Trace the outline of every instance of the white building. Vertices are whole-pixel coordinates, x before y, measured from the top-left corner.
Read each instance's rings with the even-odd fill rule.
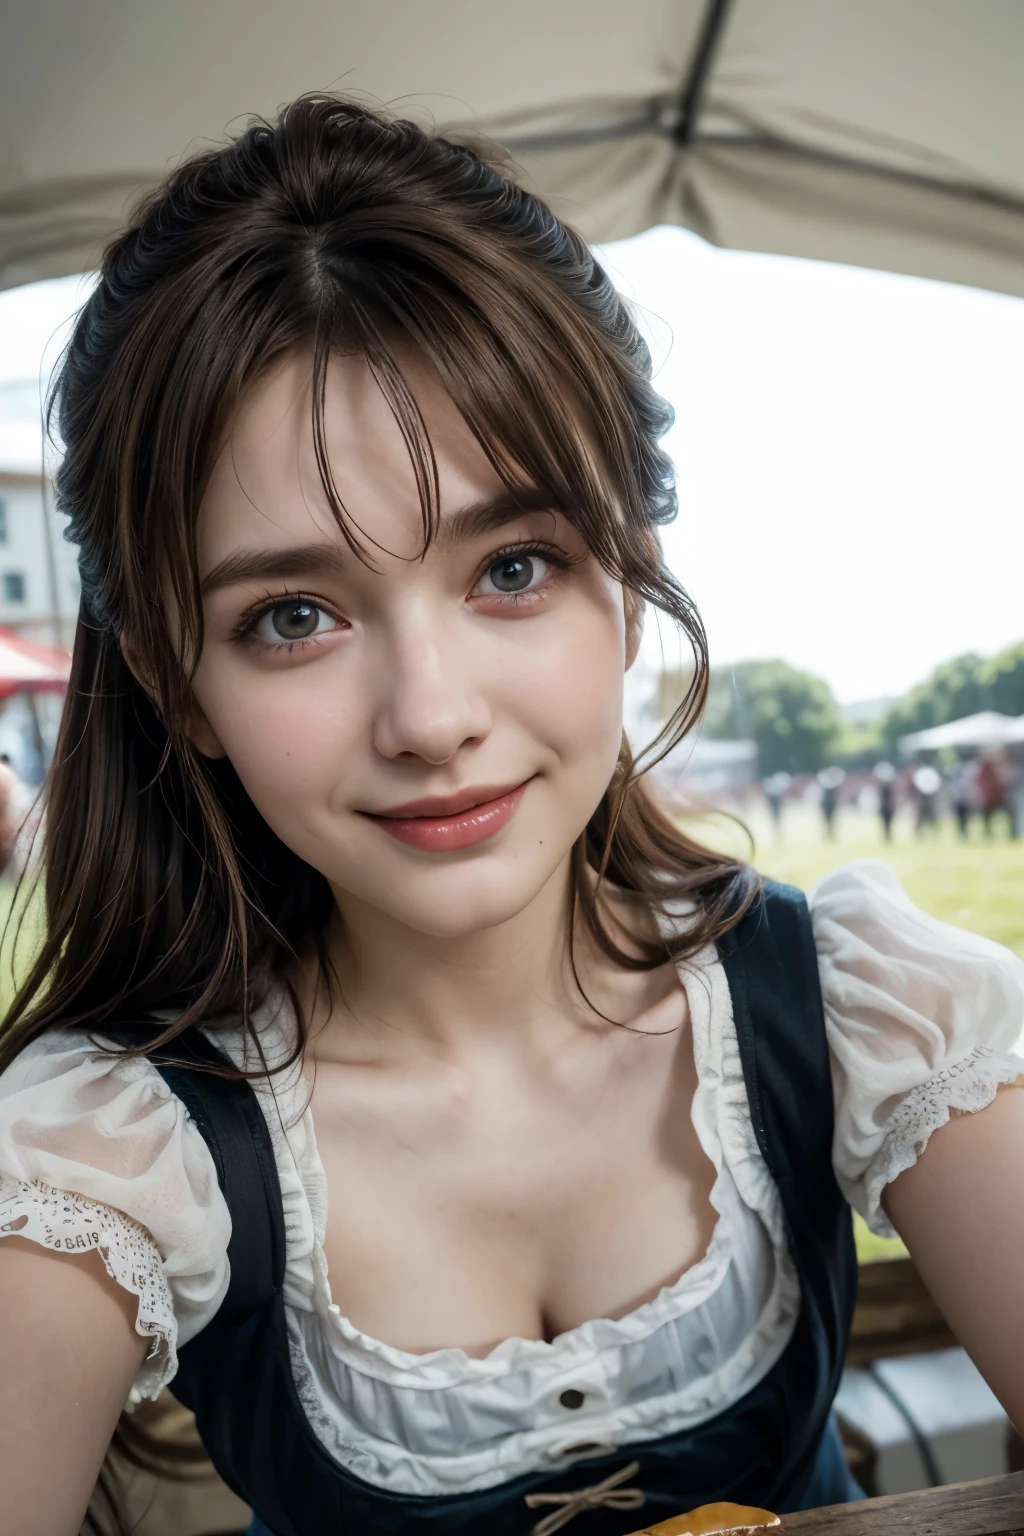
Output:
[[[41,474],[0,470],[0,624],[34,640],[71,648],[79,602],[79,581],[76,550],[62,537],[67,520],[53,510],[52,488]]]

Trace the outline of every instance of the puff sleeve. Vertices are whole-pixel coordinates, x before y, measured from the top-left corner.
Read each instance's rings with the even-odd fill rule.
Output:
[[[952,1112],[984,1109],[1000,1087],[1024,1075],[1024,961],[998,944],[935,920],[915,907],[887,864],[865,860],[842,867],[818,883],[808,894],[818,958],[835,1098],[834,1168],[846,1198],[881,1236],[896,1235],[879,1204],[884,1188],[921,1156],[932,1133],[947,1122]]]
[[[144,1058],[124,1059],[78,1031],[55,1030],[32,1042],[0,1077],[0,1237],[15,1234],[61,1252],[99,1252],[110,1276],[138,1299],[136,1330],[153,1342],[134,1386],[138,1396],[155,1397],[176,1373],[176,1347],[196,1335],[215,1314],[227,1291],[230,1218],[206,1143],[156,1069]]]

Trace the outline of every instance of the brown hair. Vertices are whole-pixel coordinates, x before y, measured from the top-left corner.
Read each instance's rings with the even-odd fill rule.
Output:
[[[203,759],[185,733],[191,679],[203,642],[195,538],[197,512],[214,456],[242,392],[290,348],[312,344],[313,426],[320,472],[342,533],[359,557],[368,555],[335,490],[323,441],[326,365],[334,348],[363,353],[403,433],[420,488],[425,544],[437,528],[437,477],[431,447],[395,350],[413,345],[431,364],[507,486],[538,485],[578,528],[595,557],[638,599],[657,605],[686,631],[695,659],[692,686],[656,745],[663,753],[699,718],[707,687],[706,637],[691,600],[662,562],[653,529],[677,512],[672,465],[659,443],[673,415],[652,387],[650,357],[625,303],[584,241],[485,155],[333,96],[303,96],[272,122],[257,121],[230,144],[190,158],[145,200],[105,254],[96,287],[79,316],[55,386],[53,406],[65,450],[55,489],[81,556],[82,599],[69,692],[49,784],[45,847],[46,934],[40,955],[11,1007],[0,1048],[0,1067],[42,1031],[57,1025],[96,1028],[170,1006],[180,1011],[164,1038],[205,1017],[248,1015],[298,945],[321,932],[331,904],[326,880],[276,838],[249,801],[229,763]],[[617,771],[574,856],[573,905],[609,956],[635,969],[664,962],[665,943],[647,942],[639,958],[625,954],[605,925],[583,862],[655,906],[689,897],[697,911],[679,953],[694,953],[729,927],[752,897],[751,872],[686,838],[650,797],[624,743]],[[123,636],[152,688],[144,692],[123,659]],[[152,596],[170,589],[178,624]]]

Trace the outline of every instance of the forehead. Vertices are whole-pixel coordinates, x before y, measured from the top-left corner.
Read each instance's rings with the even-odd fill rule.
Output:
[[[288,355],[251,389],[237,411],[212,472],[200,512],[198,535],[201,570],[207,570],[237,544],[289,544],[327,538],[344,543],[323,485],[313,428],[312,355],[305,349]],[[421,499],[413,463],[400,424],[362,355],[333,355],[328,365],[323,420],[323,442],[334,486],[352,524],[384,549],[406,559],[420,552],[423,540]],[[420,414],[436,461],[441,512],[500,495],[503,484],[435,373],[423,359],[412,353],[401,358],[402,375]]]

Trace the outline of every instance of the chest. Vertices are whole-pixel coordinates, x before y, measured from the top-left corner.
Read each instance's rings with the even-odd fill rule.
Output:
[[[455,1345],[472,1354],[485,1354],[505,1337],[550,1338],[594,1316],[621,1316],[655,1295],[705,1252],[716,1218],[709,1199],[715,1173],[694,1130],[691,1110],[697,1079],[685,1005],[669,1030],[636,1034],[625,1031],[578,1051],[550,1070],[513,1069],[506,1058],[480,1062],[473,1072],[441,1066],[434,1072],[375,1076],[360,1069],[319,1064],[311,1106],[329,1196],[325,1248],[333,1299],[362,1331],[415,1353]]]

